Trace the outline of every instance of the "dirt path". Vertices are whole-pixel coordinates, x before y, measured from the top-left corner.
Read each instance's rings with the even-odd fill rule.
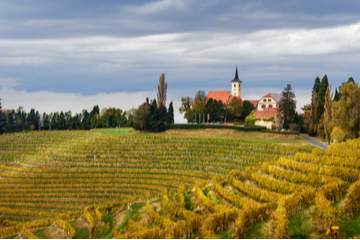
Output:
[[[45,234],[47,238],[52,239],[71,239],[71,235],[66,232],[68,231],[65,231],[61,228],[55,223],[51,224],[48,229],[44,231],[44,235]]]
[[[305,139],[305,140],[309,142],[315,146],[319,148],[326,149],[328,149],[328,146],[316,140],[315,139],[302,134],[300,134],[301,137]]]

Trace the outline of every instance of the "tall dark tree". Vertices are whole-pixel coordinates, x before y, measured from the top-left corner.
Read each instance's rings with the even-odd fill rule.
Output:
[[[324,112],[324,109],[325,97],[328,86],[328,80],[327,75],[324,75],[324,76],[321,81],[320,86],[320,88],[317,97],[317,123],[319,119],[320,119]]]
[[[316,77],[313,87],[312,93],[312,97],[315,90],[317,96],[318,93],[320,88],[320,78],[318,77]],[[312,99],[310,100],[312,101]],[[312,102],[310,103],[312,104]]]
[[[89,113],[85,108],[82,112],[82,117],[83,115],[81,122],[81,129],[85,129],[86,130],[90,129],[90,115]]]
[[[295,96],[294,92],[293,92],[290,84],[287,84],[287,86],[282,92],[282,97],[279,103],[279,108],[281,112],[282,110],[284,117],[284,121],[285,119],[288,123],[294,120],[295,114],[296,105]]]
[[[340,99],[340,95],[338,91],[337,92],[337,88],[336,87],[333,101],[339,101]]]
[[[49,129],[50,125],[50,120],[49,115],[44,112],[42,118],[42,122],[41,126],[42,124],[42,129],[47,130]]]
[[[225,107],[221,100],[218,101],[211,98],[206,104],[205,109],[205,113],[208,113],[210,118],[209,119],[210,122],[216,121],[220,121]]]
[[[243,103],[243,108],[241,118],[244,119],[254,110],[255,110],[255,109],[254,105],[250,102],[246,100]]]
[[[350,82],[355,83],[354,79],[352,78],[354,77],[350,77],[347,82],[348,84]]]
[[[171,101],[169,105],[168,114],[167,121],[169,124],[173,124],[174,122],[174,113],[173,102]]]

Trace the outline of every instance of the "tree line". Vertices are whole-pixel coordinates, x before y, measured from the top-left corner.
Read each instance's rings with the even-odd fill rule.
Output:
[[[346,83],[344,81],[340,87],[336,88],[334,93],[331,86],[328,81],[327,75],[325,75],[320,82],[319,76],[316,78],[313,86],[312,93],[311,104],[308,104],[303,107],[304,113],[304,121],[303,125],[304,131],[308,133],[311,136],[318,136],[328,140],[329,144],[331,139],[338,141],[345,141],[346,139],[357,138],[359,137],[360,125],[360,88],[358,82],[357,84],[351,76]]]
[[[85,109],[80,113],[72,115],[71,111],[63,112],[64,111],[59,112],[45,113],[41,114],[33,108],[27,113],[22,106],[16,110],[12,109],[2,110],[0,104],[0,133],[10,132],[17,132],[33,130],[63,130],[67,129],[71,130],[80,129],[103,128],[108,127],[127,126],[129,123],[127,117],[127,113],[118,108],[102,108],[101,113],[98,105],[94,106],[90,113]]]

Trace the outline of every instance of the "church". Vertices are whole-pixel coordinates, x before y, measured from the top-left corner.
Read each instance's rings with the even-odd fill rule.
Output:
[[[282,129],[283,125],[283,119],[282,114],[279,110],[279,103],[281,98],[281,94],[273,93],[268,93],[258,100],[246,100],[254,105],[255,109],[252,113],[256,119],[255,125],[260,126],[264,126],[268,129],[277,130]],[[212,98],[213,100],[222,101],[226,106],[230,103],[233,98],[239,98],[243,101],[247,101],[242,99],[242,82],[239,78],[238,72],[238,68],[236,66],[235,76],[231,83],[230,91],[209,91],[206,102],[207,101]]]

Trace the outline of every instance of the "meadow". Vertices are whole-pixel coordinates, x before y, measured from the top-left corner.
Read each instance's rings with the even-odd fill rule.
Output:
[[[298,143],[303,140],[294,137],[290,139],[265,133],[257,136],[253,134],[234,137],[235,133],[211,132],[167,132],[160,134],[144,134],[128,129],[97,129],[89,131],[45,131],[0,135],[0,183],[2,191],[0,198],[0,238],[7,238],[238,238],[330,238],[335,237],[352,238],[360,235],[358,211],[360,191],[359,172],[360,140],[352,140],[345,143],[331,145],[328,150],[313,149]]]

